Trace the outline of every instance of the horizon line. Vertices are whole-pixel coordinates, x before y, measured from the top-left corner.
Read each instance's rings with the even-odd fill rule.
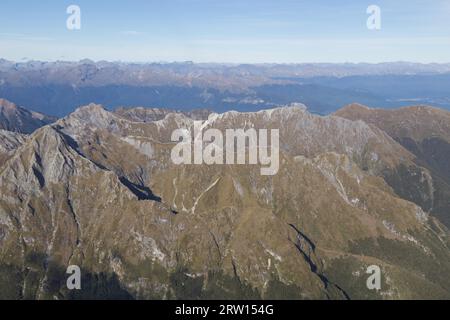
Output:
[[[360,61],[356,62],[345,61],[341,62],[266,62],[231,62],[203,61],[181,60],[165,61],[167,60],[130,61],[132,60],[108,60],[106,59],[96,60],[89,58],[85,58],[77,60],[51,59],[46,60],[38,59],[32,59],[24,58],[20,60],[13,60],[0,57],[0,62],[4,61],[18,64],[34,62],[54,63],[58,62],[71,63],[79,63],[84,61],[88,62],[97,63],[103,62],[112,63],[135,64],[183,64],[204,65],[208,64],[217,65],[232,65],[236,66],[241,65],[262,65],[260,66],[269,65],[371,65],[394,64],[430,65],[450,65],[450,61],[446,62],[420,62],[404,60],[391,61],[369,62]]]

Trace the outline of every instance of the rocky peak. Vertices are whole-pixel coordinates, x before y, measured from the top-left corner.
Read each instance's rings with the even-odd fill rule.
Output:
[[[5,99],[1,98],[0,99],[0,111],[4,112],[3,111],[3,110],[8,111],[16,110],[17,108],[17,106],[13,103]]]
[[[47,116],[37,112],[30,111],[24,108],[20,107],[9,101],[5,99],[0,99],[0,129],[28,134],[43,126],[53,122],[57,119]]]
[[[64,128],[73,132],[83,131],[82,128],[87,127],[101,129],[107,128],[115,119],[119,119],[114,114],[106,110],[102,105],[91,103],[91,104],[84,106],[77,109],[72,113],[68,116],[59,120],[56,125],[64,127]]]

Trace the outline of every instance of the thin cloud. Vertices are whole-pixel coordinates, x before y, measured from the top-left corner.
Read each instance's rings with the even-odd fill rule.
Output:
[[[137,36],[142,35],[145,33],[138,31],[132,30],[129,30],[125,31],[121,31],[120,33],[121,35],[130,36]]]
[[[54,39],[49,37],[37,36],[30,35],[18,33],[0,33],[0,37],[7,38],[14,40],[36,41],[53,41]]]

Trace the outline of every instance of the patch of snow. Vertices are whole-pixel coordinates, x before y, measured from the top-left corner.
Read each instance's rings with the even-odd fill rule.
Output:
[[[424,223],[428,221],[429,215],[425,212],[418,206],[417,205],[415,215],[418,221],[422,223]]]
[[[209,187],[205,189],[195,201],[193,206],[191,210],[191,213],[194,213],[199,201],[203,196],[205,194],[210,190],[217,184],[220,179],[220,177],[216,179]]]
[[[268,249],[265,249],[265,252],[269,254],[276,260],[280,262],[282,261],[282,260],[281,256],[280,256],[272,251]]]
[[[240,196],[243,197],[244,193],[243,187],[240,184],[240,183],[233,178],[232,181],[233,179],[233,184],[235,189]]]

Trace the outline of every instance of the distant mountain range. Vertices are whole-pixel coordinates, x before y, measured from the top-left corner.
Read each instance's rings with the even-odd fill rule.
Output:
[[[327,114],[355,101],[373,106],[392,108],[414,104],[429,104],[450,109],[450,64],[383,63],[379,64],[268,64],[245,65],[231,64],[158,63],[143,64],[84,60],[77,62],[47,62],[33,61],[18,63],[0,59],[0,96],[45,114],[62,117],[74,111],[76,107],[94,102],[103,104],[111,108],[139,106],[163,107],[185,111],[195,108],[206,108],[220,113],[231,110],[244,111],[257,111],[300,101],[308,105],[309,112]]]
[[[450,132],[450,111],[420,106],[390,111],[374,109],[354,104],[327,116],[313,115],[301,104],[248,113],[232,112],[217,114],[207,110],[189,112],[140,107],[109,111],[99,105],[90,104],[27,135],[0,129],[0,299],[65,299],[88,298],[155,299],[450,299],[449,182],[448,152]],[[194,119],[205,119],[204,128],[260,128],[280,130],[280,170],[276,176],[260,176],[259,165],[174,165],[170,159],[171,133],[178,128],[192,128]],[[82,291],[67,291],[65,268],[74,264],[82,267]],[[366,268],[376,264],[382,271],[381,290],[368,290]]]

